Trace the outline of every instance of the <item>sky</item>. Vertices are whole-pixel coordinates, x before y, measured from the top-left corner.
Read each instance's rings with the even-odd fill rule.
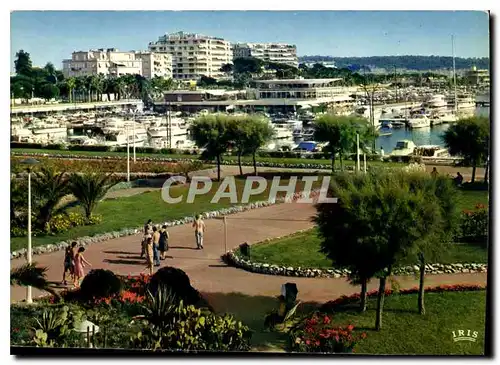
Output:
[[[455,56],[460,57],[489,57],[489,18],[485,12],[475,11],[259,11],[62,11],[16,11],[11,13],[11,72],[16,51],[22,49],[30,54],[34,66],[42,66],[51,61],[57,68],[62,68],[62,60],[70,58],[73,51],[101,48],[117,48],[124,51],[137,50],[147,50],[148,43],[157,40],[162,34],[182,31],[220,37],[232,42],[280,42],[296,44],[298,55],[326,55],[338,57],[355,56],[413,55],[429,55],[452,56],[451,34],[455,35]]]

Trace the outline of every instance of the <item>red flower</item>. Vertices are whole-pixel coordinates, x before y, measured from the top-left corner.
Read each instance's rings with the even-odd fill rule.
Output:
[[[349,325],[347,328],[348,331],[351,331],[355,328],[354,327],[353,325]]]
[[[318,339],[315,343],[316,346],[319,346],[320,345],[320,341]]]
[[[330,319],[329,317],[325,315],[323,319],[323,323],[325,324],[329,324],[331,320]]]
[[[361,338],[364,339],[368,336],[366,334],[364,331],[361,335]]]
[[[305,341],[306,345],[310,345],[310,340],[307,340]]]

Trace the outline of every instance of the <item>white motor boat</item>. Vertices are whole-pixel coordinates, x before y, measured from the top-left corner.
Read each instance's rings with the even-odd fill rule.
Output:
[[[401,141],[397,141],[396,146],[392,152],[391,151],[390,156],[407,156],[412,155],[417,147],[413,141],[409,140],[399,140]]]
[[[431,125],[431,121],[426,115],[422,114],[417,114],[409,119],[408,122],[408,126],[413,129],[420,128],[430,127]]]

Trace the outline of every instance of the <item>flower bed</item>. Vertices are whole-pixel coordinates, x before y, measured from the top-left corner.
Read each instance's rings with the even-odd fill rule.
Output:
[[[343,353],[350,353],[355,351],[355,346],[363,339],[367,337],[365,333],[355,333],[356,327],[350,323],[353,319],[352,317],[340,316],[344,309],[339,307],[345,306],[358,305],[360,298],[359,293],[347,296],[342,296],[321,306],[319,310],[315,311],[300,319],[290,330],[288,334],[288,347],[291,351],[300,352]],[[453,292],[481,291],[485,290],[486,286],[479,285],[459,284],[457,285],[443,285],[425,288],[427,293]],[[396,294],[406,295],[418,293],[418,287],[400,290],[385,289],[385,296]],[[377,290],[366,293],[369,298],[376,298],[378,294]],[[380,336],[381,331],[377,333],[373,332],[370,336]],[[360,327],[364,327],[361,323]]]
[[[482,204],[478,204],[475,206],[475,210],[465,210],[462,212],[461,235],[461,239],[465,241],[472,242],[478,242],[486,244],[487,243],[488,227],[489,214],[488,210],[486,206]]]
[[[347,277],[350,271],[346,269],[324,269],[300,267],[282,266],[265,263],[254,262],[241,256],[238,254],[239,248],[235,248],[221,257],[226,263],[232,266],[243,269],[247,271],[269,275],[289,276],[298,277],[327,277],[334,278]],[[428,274],[463,273],[487,272],[487,264],[473,263],[438,264],[427,264],[424,271]],[[413,275],[419,271],[419,267],[416,265],[412,266],[407,266],[394,269],[393,275]],[[272,240],[278,240],[291,236],[307,230],[301,230],[292,234],[281,237],[276,237]],[[270,239],[255,244],[269,243]]]
[[[15,152],[11,152],[12,155],[21,156],[48,157],[58,159],[105,160],[126,160],[126,157],[116,156],[98,156],[75,154],[39,153]],[[325,169],[330,170],[331,168],[328,164],[308,163],[290,163],[268,162],[261,162],[257,161],[256,165],[259,167],[293,168],[316,169]],[[184,157],[180,158],[158,157],[136,157],[136,161],[147,162],[168,162],[172,163],[179,162],[190,162],[201,161],[197,158]],[[220,165],[235,165],[238,163],[233,160],[222,160]],[[242,161],[242,166],[253,166],[253,163],[249,161]],[[213,164],[214,161],[206,160],[202,163],[209,164]],[[353,170],[354,166],[346,166],[346,170]]]
[[[463,284],[456,284],[454,285],[442,285],[431,287],[425,287],[425,293],[447,292],[476,291],[486,290],[487,285]],[[320,310],[324,312],[334,311],[336,307],[357,303],[360,299],[360,293],[356,293],[349,296],[344,295],[332,301],[325,303]],[[402,295],[407,294],[417,294],[420,289],[416,286],[409,289],[402,289],[398,290],[388,289],[384,290],[385,295],[400,294]],[[367,292],[367,297],[376,297],[378,294],[378,290],[374,290]]]

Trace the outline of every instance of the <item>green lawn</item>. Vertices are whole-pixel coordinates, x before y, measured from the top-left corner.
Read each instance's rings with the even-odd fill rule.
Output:
[[[482,355],[484,351],[486,300],[486,291],[471,291],[469,292],[453,292],[429,293],[425,294],[426,314],[421,316],[417,311],[417,294],[395,295],[387,297],[384,304],[383,325],[381,332],[374,331],[376,308],[376,298],[369,299],[366,312],[361,314],[354,308],[338,311],[332,316],[335,324],[353,324],[361,332],[366,332],[367,338],[359,343],[354,352],[360,354],[452,355]],[[454,342],[452,331],[465,330],[478,331],[477,342],[462,341]]]
[[[203,212],[211,211],[239,204],[231,204],[229,198],[221,198],[218,203],[210,203],[220,184],[215,181],[209,194],[196,196],[193,205],[185,202],[189,188],[185,186],[175,186],[171,188],[171,197],[184,196],[183,202],[178,204],[169,204],[163,201],[160,190],[122,198],[105,200],[98,205],[95,214],[102,215],[102,222],[96,225],[76,227],[66,232],[52,236],[32,237],[32,247],[74,239],[80,237],[129,228],[139,227],[150,218],[155,222],[161,222],[173,220]],[[17,250],[27,246],[27,237],[11,238],[11,250]],[[267,200],[271,184],[268,184],[267,188],[262,194],[250,196],[250,201],[256,201]],[[244,179],[236,179],[236,185],[238,193],[238,201],[240,201],[244,185]],[[297,184],[297,192],[303,188],[300,180]],[[281,185],[286,185],[287,180],[282,178]],[[313,187],[319,186],[320,182],[316,182]]]
[[[59,154],[64,155],[64,154],[88,156],[117,156],[126,157],[126,152],[107,152],[85,151],[52,150],[48,149],[20,149],[16,148],[11,150],[11,152],[24,153],[36,153]],[[325,168],[330,168],[332,161],[325,159],[286,158],[258,157],[257,162],[279,163],[292,164],[302,164],[304,163],[325,165]],[[172,154],[136,153],[136,157],[153,157],[160,158],[183,159],[189,159],[198,158],[198,155],[192,155]],[[375,166],[398,167],[406,166],[407,164],[392,162],[370,161],[369,160],[368,165]],[[232,156],[225,156],[224,160],[230,161],[234,164],[237,164],[237,158]],[[249,163],[253,161],[251,156],[243,156],[241,161]],[[347,160],[343,162],[346,165],[354,165],[355,161],[351,160]],[[336,162],[337,169],[339,165],[338,159]]]
[[[367,338],[358,344],[354,352],[358,354],[370,354],[445,355],[458,354],[479,355],[483,353],[485,325],[486,291],[472,291],[470,292],[458,292],[426,293],[425,300],[427,313],[421,316],[417,311],[417,298],[416,294],[392,295],[385,298],[382,331],[374,331],[376,307],[376,298],[369,298],[366,312],[361,314],[354,308],[345,307],[333,314],[333,323],[341,325],[353,324],[356,331],[367,333]],[[239,293],[203,293],[218,313],[230,313],[247,325],[253,330],[252,343],[254,351],[266,351],[285,352],[288,334],[281,332],[270,332],[264,329],[264,318],[273,309],[277,309],[279,304],[276,298],[264,296],[250,296]],[[453,342],[452,332],[460,329],[478,331],[477,342]],[[323,304],[305,302],[300,305],[297,311],[297,319]]]
[[[286,238],[267,243],[252,246],[251,251],[251,260],[255,262],[266,263],[284,266],[312,268],[332,268],[332,262],[324,256],[320,251],[320,239],[317,235],[316,228],[312,230],[296,234]],[[448,250],[442,252],[441,257],[434,261],[444,264],[451,263],[488,263],[488,253],[487,249],[477,245],[467,244],[449,245]]]

